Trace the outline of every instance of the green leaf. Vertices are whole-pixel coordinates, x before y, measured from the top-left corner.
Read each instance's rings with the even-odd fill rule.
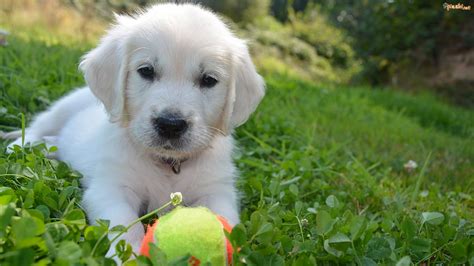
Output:
[[[85,227],[86,223],[85,216],[83,211],[79,209],[73,209],[73,210],[67,213],[63,218],[64,222],[69,225],[75,225],[81,228]]]
[[[245,228],[243,224],[237,224],[232,230],[230,236],[230,240],[233,246],[235,247],[239,247],[245,244],[247,240],[247,233]]]
[[[51,146],[48,151],[51,153],[56,152],[57,151],[57,147],[55,146]]]
[[[326,201],[327,206],[329,206],[331,208],[337,208],[339,206],[339,202],[337,198],[333,195],[331,195],[327,197],[325,203]]]
[[[358,239],[362,234],[365,230],[367,226],[367,222],[364,216],[355,216],[352,221],[351,223],[350,230],[351,238],[353,241]]]
[[[331,215],[327,212],[323,210],[321,211],[319,211],[316,216],[316,225],[317,233],[320,235],[325,235],[331,231],[335,222],[331,217]]]
[[[66,163],[63,162],[59,162],[58,166],[56,168],[56,174],[58,178],[66,178],[66,177],[70,172],[70,170]]]
[[[12,257],[8,258],[8,263],[5,264],[10,265],[33,265],[35,255],[35,251],[31,248],[23,248],[19,250],[15,252],[15,253]]]
[[[418,260],[423,258],[430,253],[431,249],[431,241],[427,239],[417,238],[416,237],[410,241],[409,244],[409,250],[412,254],[416,256]]]
[[[412,219],[407,216],[403,219],[403,220],[400,226],[401,226],[401,230],[405,235],[407,239],[411,239],[416,236],[417,231],[417,227],[415,223]]]
[[[132,253],[132,248],[130,244],[126,243],[126,241],[122,239],[122,240],[119,241],[115,247],[116,253],[122,262],[126,261],[131,257]]]
[[[77,188],[75,187],[70,186],[65,188],[61,191],[61,192],[59,196],[59,202],[58,204],[61,209],[67,202],[68,198],[72,197],[71,196]]]
[[[110,232],[126,232],[126,226],[122,225],[117,225],[109,229]]]
[[[392,220],[389,218],[384,218],[382,222],[380,223],[380,227],[386,232],[388,233],[391,232],[392,229],[394,224]]]
[[[164,265],[168,265],[167,261],[167,257],[166,254],[153,243],[150,242],[149,245],[149,249],[150,259],[152,263],[152,265],[157,266]]]
[[[457,242],[452,245],[449,246],[448,249],[453,258],[457,260],[462,260],[466,259],[468,254],[468,248],[467,250],[468,243],[467,245],[462,242],[462,240],[458,240]]]
[[[273,229],[273,225],[269,223],[263,223],[260,227],[257,232],[254,236],[260,243],[265,244],[269,244],[272,238],[274,233]]]
[[[474,229],[468,229],[470,230],[466,231],[466,236],[474,236]]]
[[[337,243],[350,243],[351,241],[351,239],[346,235],[342,233],[338,232],[335,235],[330,237],[328,241],[329,241],[330,244]]]
[[[266,258],[268,264],[266,265],[277,266],[281,266],[285,265],[285,261],[284,260],[281,256],[274,254],[272,254]]]
[[[84,232],[84,237],[85,235],[86,240],[98,240],[102,235],[106,234],[107,230],[108,229],[102,226],[87,226]]]
[[[284,251],[285,252],[291,252],[291,251],[293,248],[293,243],[292,238],[286,235],[284,235],[279,239],[281,244]]]
[[[43,238],[45,242],[45,245],[50,255],[50,257],[55,258],[57,257],[57,253],[56,244],[53,238],[49,232],[48,229],[48,225],[45,233],[43,234]]]
[[[444,222],[444,216],[442,213],[436,212],[423,212],[422,215],[422,224],[427,223],[434,225],[438,225]]]
[[[23,208],[27,209],[32,207],[34,203],[35,199],[34,192],[33,190],[28,190],[27,194],[24,200],[23,201]]]
[[[71,241],[64,241],[63,243],[62,241],[58,248],[58,260],[64,262],[69,262],[71,263],[79,261],[82,255],[82,251],[79,245]]]
[[[336,234],[330,237],[327,241],[331,248],[335,249],[344,253],[349,247],[351,242],[350,238],[346,235],[340,232],[337,232]]]
[[[40,240],[36,236],[44,232],[45,228],[43,221],[40,220],[34,217],[22,217],[19,219],[13,221],[12,226],[12,234],[15,239],[16,245],[19,247],[26,247],[38,244],[38,240]]]
[[[366,257],[363,257],[361,260],[361,265],[366,266],[376,266],[378,265],[375,261],[370,258]]]
[[[122,263],[122,266],[138,266],[143,264],[139,264],[139,260],[138,258],[134,260],[129,260],[127,261]],[[145,256],[141,256],[139,257],[143,257]],[[148,265],[147,263],[146,265]]]
[[[51,223],[46,225],[46,231],[55,242],[59,242],[63,240],[67,235],[70,232],[68,228],[65,224],[59,223]]]
[[[37,205],[36,208],[36,210],[40,211],[43,215],[44,218],[47,219],[49,218],[51,213],[50,212],[49,208],[45,205]]]
[[[0,205],[4,205],[13,202],[15,202],[17,198],[15,193],[14,190],[8,187],[0,187]]]
[[[13,204],[9,204],[7,205],[0,205],[0,232],[2,232],[6,230],[7,225],[9,225],[13,216],[15,213],[14,205]]]
[[[268,255],[255,252],[252,252],[248,257],[247,261],[249,265],[254,265],[271,266],[275,265],[276,266],[283,266],[284,262],[280,255],[274,254],[270,254]]]
[[[43,213],[35,209],[29,209],[24,211],[24,214],[28,213],[29,215],[30,216],[36,218],[41,221],[44,222],[44,217]]]
[[[396,266],[408,266],[412,265],[412,262],[410,256],[404,256],[404,257],[397,261]]]
[[[110,227],[110,220],[108,220],[98,219],[97,221],[96,219],[97,226],[98,226],[106,230]]]
[[[375,260],[380,260],[385,259],[389,257],[392,251],[390,245],[390,244],[385,238],[379,237],[375,237],[370,240],[367,246],[367,256]]]
[[[297,216],[299,216],[303,207],[303,203],[301,201],[297,201],[295,204],[295,212]]]
[[[329,240],[325,240],[324,243],[324,250],[330,254],[336,257],[340,257],[344,254],[343,252],[336,249],[330,246]]]
[[[43,199],[43,200],[49,208],[54,210],[58,210],[58,206],[57,201],[53,198],[49,196],[45,196]]]
[[[299,192],[298,188],[295,184],[291,184],[289,187],[289,190],[293,195],[298,196]]]

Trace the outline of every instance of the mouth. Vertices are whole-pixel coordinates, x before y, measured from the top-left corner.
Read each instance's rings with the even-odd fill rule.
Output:
[[[211,143],[205,143],[194,142],[187,138],[174,139],[170,140],[169,139],[165,140],[161,139],[159,138],[154,139],[152,143],[148,148],[155,156],[157,156],[179,160],[187,159],[195,156],[204,150],[208,148]]]
[[[167,138],[163,136],[160,136],[159,132],[148,130],[142,130],[141,128],[138,130],[132,130],[132,137],[142,149],[151,155],[155,156],[178,159],[188,158],[192,157],[206,149],[211,145],[212,139],[210,135],[205,132],[197,132],[189,130],[188,132],[177,138]]]
[[[157,137],[153,139],[152,147],[155,148],[171,151],[180,151],[185,150],[185,145],[187,141],[186,140],[181,138],[177,139],[164,139],[160,137]]]
[[[194,153],[189,147],[190,146],[187,140],[183,138],[175,139],[164,139],[158,136],[152,139],[153,140],[149,146],[150,151],[162,157],[169,158],[177,159],[188,158]]]
[[[174,150],[174,147],[173,146],[169,144],[166,144],[162,146],[164,148],[162,149],[169,150]]]

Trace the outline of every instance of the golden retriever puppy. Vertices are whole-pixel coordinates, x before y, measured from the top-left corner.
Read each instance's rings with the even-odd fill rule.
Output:
[[[257,73],[249,55],[246,43],[235,36],[219,18],[211,12],[193,4],[158,4],[134,16],[117,15],[116,22],[107,32],[97,47],[83,57],[80,67],[89,87],[78,89],[54,103],[50,109],[38,115],[26,132],[26,142],[34,142],[48,140],[58,147],[56,156],[83,174],[82,180],[84,189],[83,205],[91,222],[101,219],[110,220],[111,226],[128,224],[144,213],[155,209],[169,201],[171,192],[181,192],[186,206],[205,206],[225,217],[233,224],[239,223],[238,200],[234,184],[237,173],[231,157],[234,143],[231,133],[233,129],[245,122],[258,105],[264,95],[264,81]],[[143,225],[137,224],[123,236],[137,251],[144,234]],[[10,145],[21,144],[21,138]]]

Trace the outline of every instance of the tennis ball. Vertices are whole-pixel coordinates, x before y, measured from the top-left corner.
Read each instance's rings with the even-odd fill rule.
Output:
[[[166,255],[169,261],[175,259],[188,255],[192,256],[188,262],[192,265],[197,265],[211,263],[211,265],[222,265],[231,264],[233,249],[231,245],[225,236],[224,230],[230,233],[231,227],[223,217],[216,215],[206,208],[202,207],[189,208],[183,207],[177,207],[176,209],[161,217],[148,229],[142,243],[140,251],[142,255],[149,256],[149,243],[153,243],[159,247]]]

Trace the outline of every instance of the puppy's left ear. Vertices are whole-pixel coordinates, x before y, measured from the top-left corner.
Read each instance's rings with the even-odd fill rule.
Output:
[[[246,122],[249,117],[255,110],[265,94],[265,84],[263,78],[258,74],[252,61],[246,44],[241,41],[234,60],[233,79],[230,90],[228,92],[226,109],[227,119],[226,128],[224,128],[224,133],[229,134],[235,128]]]

